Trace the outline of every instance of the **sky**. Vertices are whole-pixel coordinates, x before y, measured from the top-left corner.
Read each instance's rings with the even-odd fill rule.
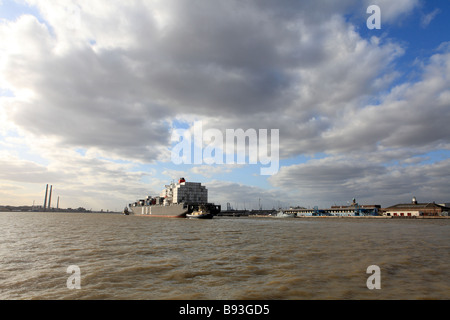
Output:
[[[0,0],[0,205],[43,205],[46,184],[53,185],[53,200],[60,196],[60,207],[82,207],[94,210],[121,210],[129,203],[160,192],[166,184],[185,176],[187,181],[200,182],[208,188],[210,202],[241,209],[285,207],[291,206],[324,207],[348,204],[355,197],[360,204],[378,204],[384,207],[400,203],[409,203],[414,196],[421,202],[450,203],[450,1],[400,0],[322,0],[306,1],[284,0],[184,0],[76,1]],[[255,155],[254,142],[247,141],[247,156],[242,163],[228,161],[208,163],[203,155],[200,162],[188,157],[188,149],[177,154],[184,162],[179,164],[174,161],[174,150],[194,134],[196,125],[200,124],[204,132],[215,133],[214,139],[203,134],[197,146],[201,152],[214,145],[213,156],[239,155],[225,138],[228,131],[257,132],[256,163],[251,161]],[[268,165],[261,156],[264,129],[270,138],[268,144],[279,161],[273,174],[260,174]],[[368,28],[368,22],[376,18],[380,23],[380,29]],[[366,9],[372,5],[378,6],[380,15]]]

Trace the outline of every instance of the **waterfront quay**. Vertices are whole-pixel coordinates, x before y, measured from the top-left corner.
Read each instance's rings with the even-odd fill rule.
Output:
[[[414,196],[411,203],[402,203],[384,208],[379,205],[359,205],[354,198],[351,204],[344,206],[332,206],[329,208],[319,209],[318,207],[310,208],[297,207],[288,209],[270,210],[229,210],[221,212],[218,216],[231,217],[280,217],[280,212],[288,217],[307,218],[311,217],[316,218],[328,217],[331,218],[372,218],[379,219],[402,218],[411,218],[428,219],[445,218],[449,218],[450,207],[450,203],[437,204],[433,202],[419,203]]]
[[[442,219],[450,219],[450,216],[399,216],[387,216],[383,215],[375,216],[366,216],[344,215],[296,215],[289,219],[309,219],[313,220],[328,219],[356,219],[354,220],[363,219],[373,219],[377,220],[396,219],[421,219],[425,220]],[[237,214],[233,212],[226,212],[226,211],[217,215],[217,217],[221,218],[249,218],[249,219],[253,218],[280,219],[275,215],[264,215],[244,213],[242,210],[241,213]]]

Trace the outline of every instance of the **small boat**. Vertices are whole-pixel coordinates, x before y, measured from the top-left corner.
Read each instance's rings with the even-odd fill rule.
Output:
[[[295,214],[293,213],[289,213],[289,214],[284,212],[281,210],[279,211],[278,211],[276,216],[274,217],[281,218],[294,218],[295,216]]]
[[[186,215],[187,218],[194,219],[211,219],[213,218],[213,214],[205,207],[200,207],[198,210],[194,211],[191,213]]]
[[[130,213],[128,207],[125,207],[123,211],[123,215],[129,215]]]

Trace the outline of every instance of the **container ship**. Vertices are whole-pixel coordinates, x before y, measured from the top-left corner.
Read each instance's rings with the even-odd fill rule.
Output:
[[[208,192],[206,187],[197,182],[186,182],[185,178],[180,178],[178,183],[173,182],[165,187],[158,197],[149,196],[145,199],[139,200],[133,203],[129,204],[129,211],[126,207],[127,212],[135,215],[151,217],[184,218],[189,214],[190,214],[201,209],[206,210],[213,216],[217,214],[221,211],[221,206],[212,203],[208,203]]]

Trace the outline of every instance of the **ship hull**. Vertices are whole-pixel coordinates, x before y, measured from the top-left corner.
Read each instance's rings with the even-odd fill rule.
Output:
[[[167,206],[159,205],[152,205],[132,207],[131,209],[134,215],[140,216],[151,217],[155,217],[178,218],[185,218],[187,213],[189,213],[189,208],[185,207],[181,204],[175,204]]]
[[[209,213],[205,214],[201,214],[199,215],[193,214],[187,214],[186,217],[190,219],[212,219],[213,217],[213,215]]]
[[[148,205],[131,207],[132,215],[147,217],[153,217],[176,218],[186,218],[187,215],[198,209],[198,205],[192,204],[186,204],[183,203],[179,204],[174,204],[165,206],[163,205]],[[209,206],[214,214],[220,213],[220,206],[210,204]]]

